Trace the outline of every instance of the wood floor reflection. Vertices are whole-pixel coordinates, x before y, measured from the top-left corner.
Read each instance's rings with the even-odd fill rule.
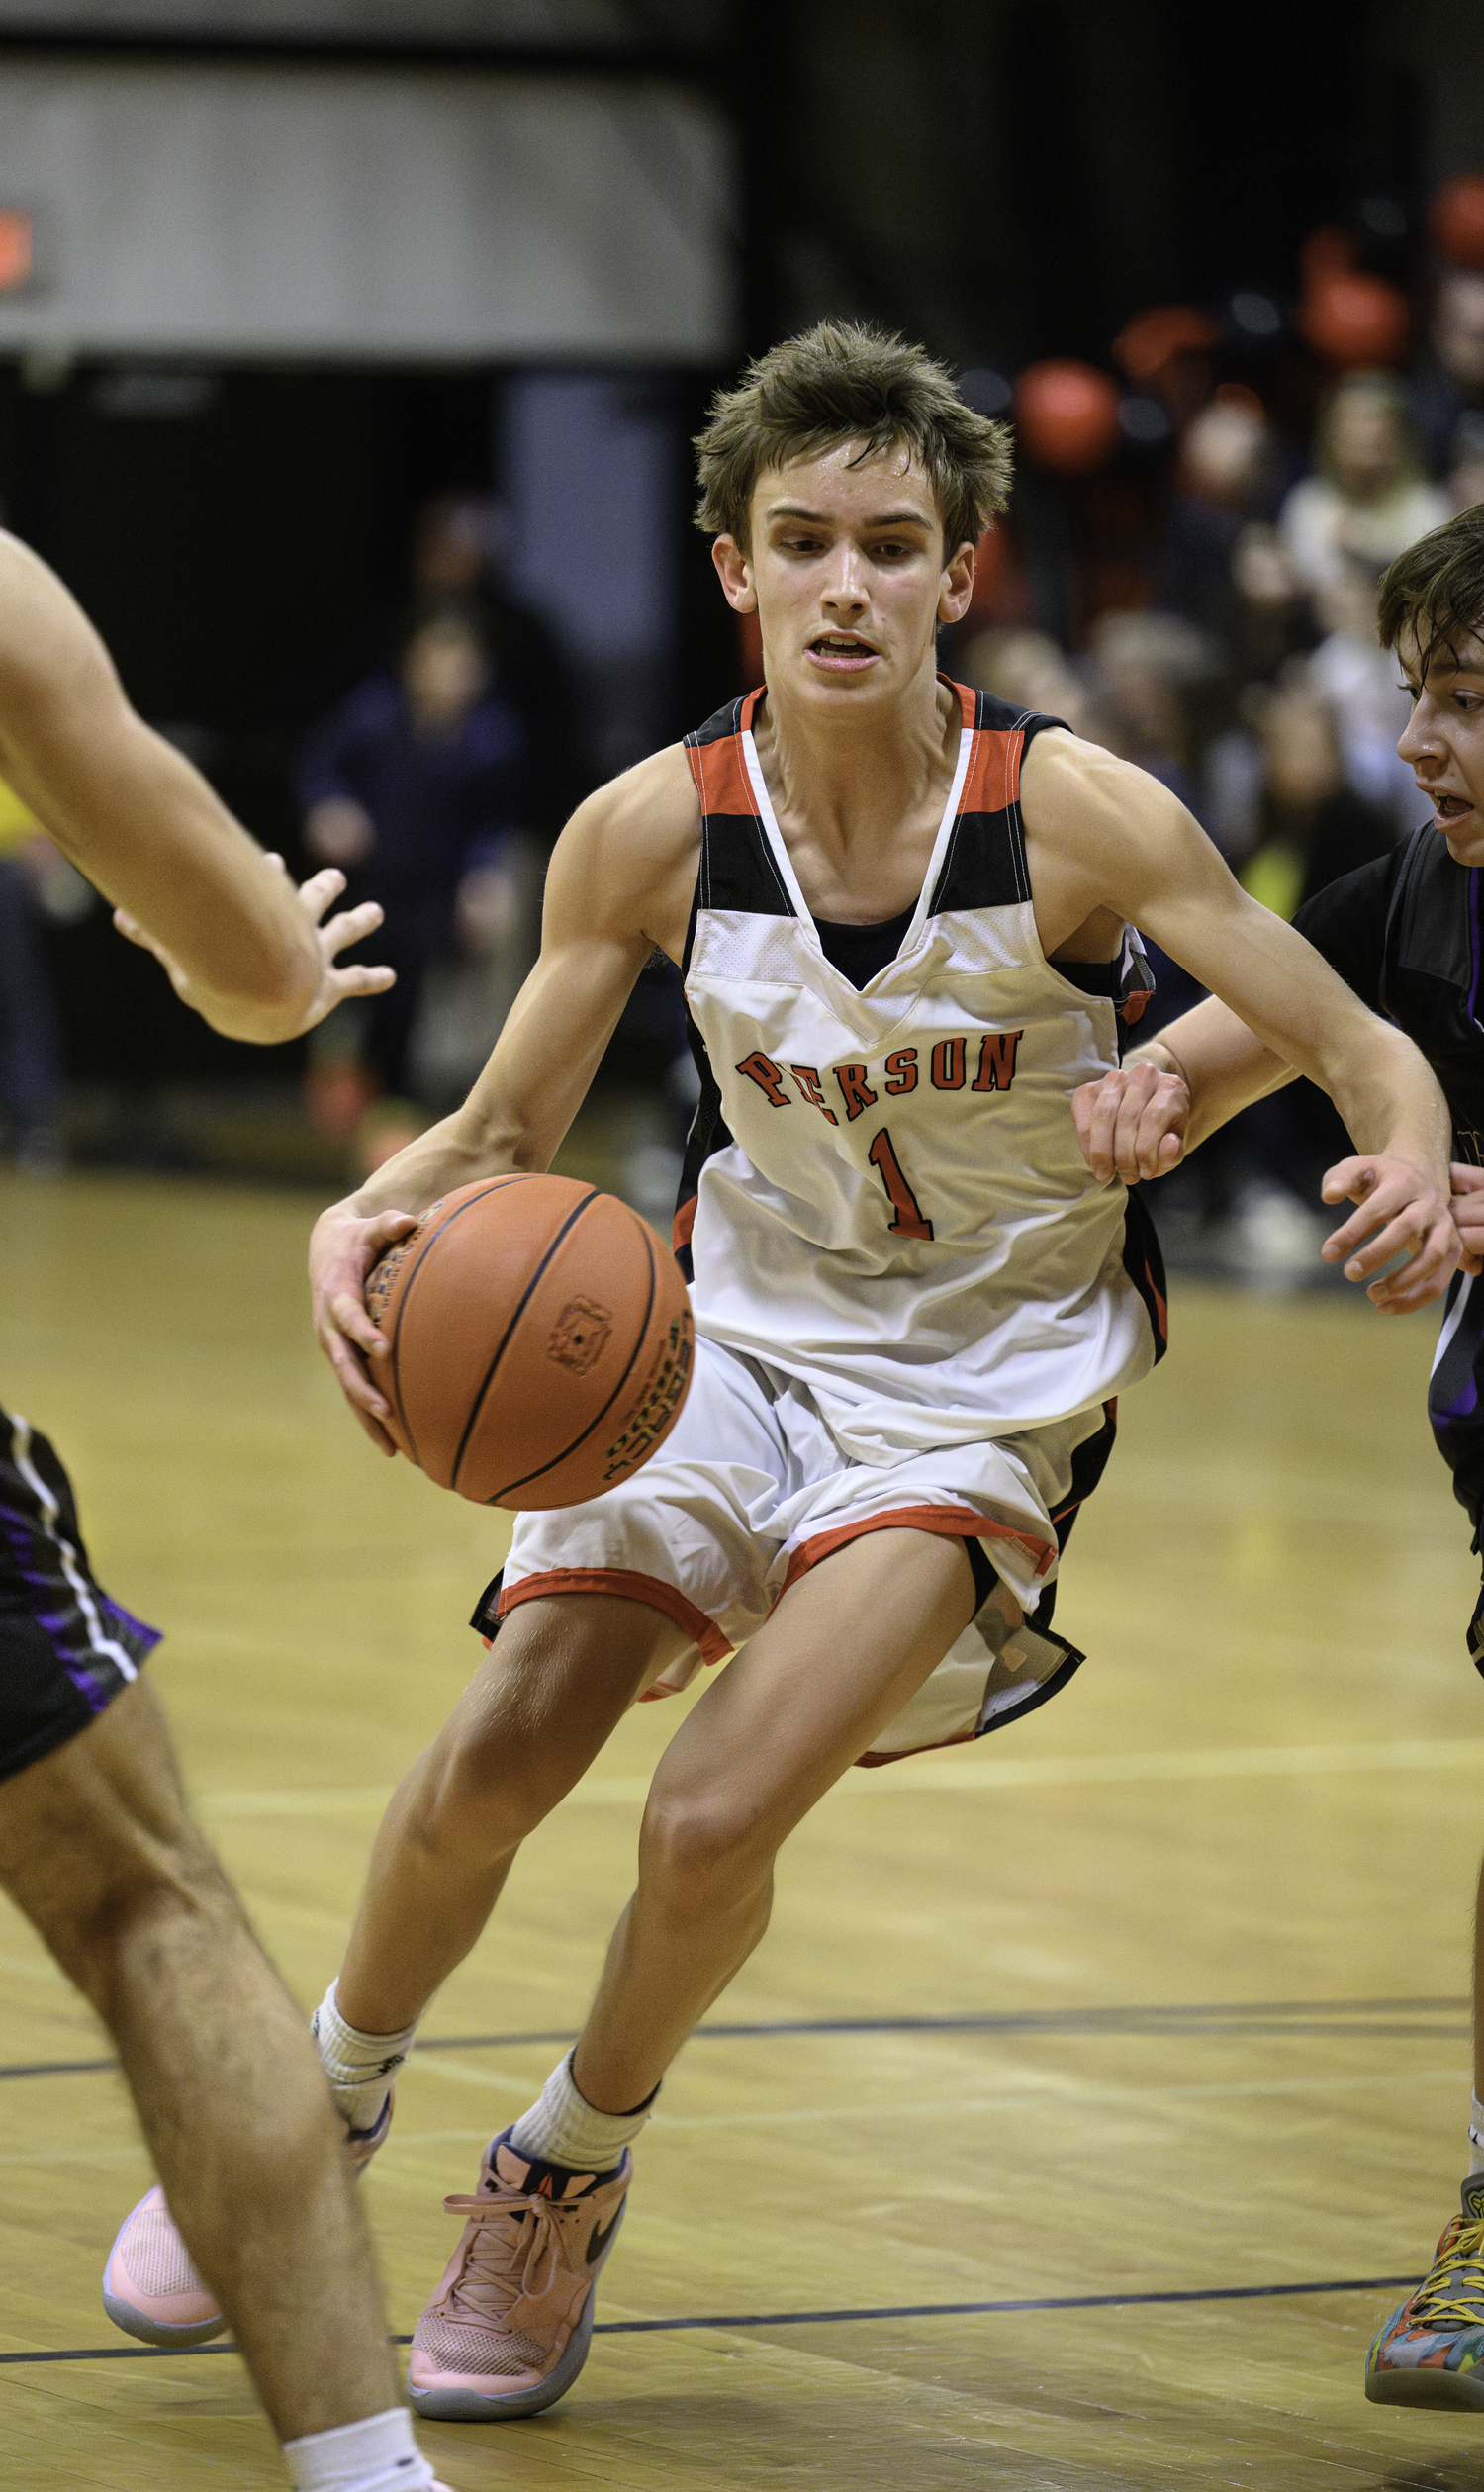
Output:
[[[1170,1358],[1123,1407],[1123,1440],[1072,1544],[1057,1618],[1091,1658],[1055,1704],[975,1749],[847,1778],[786,1854],[773,1932],[666,2084],[583,2380],[551,2417],[501,2429],[428,2427],[423,2441],[458,2492],[911,2486],[914,2492],[1484,2492],[1484,2421],[1374,2410],[1360,2395],[1364,2347],[1455,2206],[1467,2106],[1466,1944],[1484,1813],[1484,1700],[1462,1642],[1477,1578],[1421,1408],[1435,1326],[1340,1302],[1240,1297],[1177,1286]],[[381,1802],[480,1657],[463,1619],[503,1554],[505,1525],[376,1457],[343,1416],[305,1325],[303,1197],[61,1177],[0,1184],[9,1277],[0,1323],[0,1397],[54,1435],[75,1476],[97,1572],[116,1597],[168,1629],[155,1663],[197,1803],[290,1983],[311,2003],[333,1969]],[[136,2359],[102,2317],[97,2282],[108,2241],[148,2174],[123,2094],[98,2028],[16,1916],[0,1907],[4,1993],[0,2441],[5,2479],[34,2492],[281,2485],[283,2473],[233,2354]],[[365,2182],[397,2332],[410,2331],[454,2235],[441,2195],[470,2186],[482,2142],[528,2099],[578,2021],[629,1876],[644,1783],[677,1708],[641,1707],[520,1860],[499,1922],[432,2010],[404,2079],[393,2139]]]

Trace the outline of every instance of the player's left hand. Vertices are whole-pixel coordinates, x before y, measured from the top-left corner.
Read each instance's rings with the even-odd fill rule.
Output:
[[[348,998],[385,992],[396,982],[396,971],[388,966],[338,965],[338,954],[377,930],[385,915],[379,903],[368,902],[324,921],[326,910],[345,888],[345,876],[337,869],[325,867],[299,886],[296,898],[314,930],[322,968],[318,990],[296,1027],[282,1034],[284,1040],[303,1035],[318,1026],[338,1004]],[[163,946],[126,910],[114,911],[114,924],[119,933],[159,960],[180,999],[212,1023],[212,1000],[183,969]],[[266,862],[282,877],[288,873],[281,856],[269,855]]]
[[[1361,1207],[1326,1241],[1321,1250],[1327,1262],[1343,1262],[1346,1279],[1359,1284],[1402,1253],[1409,1258],[1393,1272],[1371,1281],[1366,1294],[1382,1312],[1408,1313],[1442,1296],[1462,1251],[1448,1201],[1438,1182],[1401,1159],[1383,1154],[1365,1154],[1345,1158],[1326,1172],[1322,1199],[1333,1205],[1349,1198]]]
[[[1092,1175],[1105,1183],[1116,1177],[1129,1184],[1158,1175],[1174,1166],[1181,1156],[1191,1109],[1190,1093],[1183,1078],[1148,1062],[1130,1061],[1073,1092],[1071,1102],[1078,1143]]]
[[[1484,1269],[1484,1169],[1465,1163],[1452,1163],[1449,1172],[1452,1189],[1451,1212],[1462,1245],[1461,1269],[1476,1276]]]

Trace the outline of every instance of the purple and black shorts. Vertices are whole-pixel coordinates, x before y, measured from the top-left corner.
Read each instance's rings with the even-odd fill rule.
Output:
[[[101,1591],[90,1571],[68,1477],[49,1442],[23,1420],[0,1410],[0,1780],[20,1772],[85,1728],[133,1679],[161,1634],[130,1615]]]

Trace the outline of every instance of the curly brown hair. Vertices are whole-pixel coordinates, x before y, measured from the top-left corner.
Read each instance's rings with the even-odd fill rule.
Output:
[[[1381,647],[1394,650],[1403,631],[1410,626],[1416,631],[1422,677],[1443,649],[1457,661],[1458,644],[1469,635],[1484,638],[1484,504],[1477,505],[1430,532],[1400,554],[1382,575],[1378,590],[1377,631]]]
[[[700,494],[695,520],[706,533],[731,535],[746,551],[751,502],[757,479],[768,470],[855,442],[862,460],[903,445],[917,456],[932,485],[943,522],[946,554],[976,540],[989,520],[1006,507],[1013,469],[1010,426],[976,415],[962,398],[949,371],[923,349],[872,325],[829,320],[775,346],[749,366],[737,387],[715,394],[704,429],[695,438]]]

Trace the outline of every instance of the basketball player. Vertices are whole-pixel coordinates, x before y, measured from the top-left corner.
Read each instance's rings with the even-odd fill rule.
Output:
[[[1433,813],[1402,848],[1330,885],[1301,909],[1295,922],[1369,1008],[1387,1014],[1425,1053],[1445,1091],[1453,1130],[1452,1208],[1465,1255],[1448,1301],[1429,1393],[1430,1420],[1480,1550],[1484,1494],[1484,1027],[1479,996],[1484,945],[1484,506],[1478,506],[1420,540],[1393,563],[1379,585],[1380,643],[1396,652],[1414,708],[1398,746]],[[1292,1058],[1263,1044],[1222,1003],[1210,1000],[1181,1018],[1076,1105],[1093,1172],[1124,1181],[1158,1173],[1243,1105],[1295,1077]],[[1475,1950],[1475,2071],[1462,2211],[1445,2228],[1429,2277],[1383,2326],[1367,2356],[1366,2393],[1373,2401],[1484,2409],[1484,1876],[1481,1872]],[[1466,1634],[1475,1664],[1484,1671],[1484,1591]]]
[[[185,1810],[165,1726],[140,1670],[158,1635],[110,1600],[90,1575],[68,1479],[48,1441],[12,1414],[0,1418],[0,1881],[112,2032],[152,2157],[195,2258],[230,2320],[298,2485],[325,2492],[400,2492],[434,2483],[402,2407],[343,2137],[296,2008],[256,1946],[226,1877]],[[344,877],[323,872],[296,893],[191,768],[131,710],[101,642],[54,576],[17,540],[0,534],[0,771],[64,854],[118,906],[120,927],[159,956],[184,999],[223,1034],[269,1045],[313,1027],[345,996],[381,991],[389,970],[336,965],[336,954],[372,931],[382,912],[368,906],[320,924]],[[156,2343],[193,2343],[203,2332],[188,2291],[169,2290]],[[170,2289],[174,2234],[149,2271]]]
[[[702,1081],[676,1234],[694,1268],[697,1368],[680,1422],[645,1470],[585,1507],[519,1517],[508,1565],[476,1613],[492,1654],[386,1814],[344,1965],[315,2018],[323,2061],[352,2134],[384,2135],[391,2079],[427,2000],[480,1936],[521,1839],[575,1784],[634,1698],[736,1652],[680,1727],[656,1773],[642,1826],[639,1874],[579,2045],[484,2158],[460,2243],[414,2341],[409,2393],[422,2414],[476,2422],[536,2412],[571,2386],[592,2335],[595,2284],[621,2221],[636,2140],[674,2054],[762,1937],[779,1845],[849,1764],[974,1734],[1053,1694],[1081,1660],[1051,1623],[1058,1556],[1111,1447],[1114,1399],[1163,1348],[1162,1275],[1138,1197],[1092,1180],[1078,1151],[1070,1096],[1117,1061],[1117,1020],[1148,991],[1134,919],[1326,1084],[1359,1148],[1337,1180],[1366,1200],[1341,1234],[1354,1273],[1409,1256],[1379,1288],[1398,1307],[1439,1293],[1454,1262],[1442,1102],[1418,1054],[1366,1012],[1293,932],[1247,899],[1180,805],[1147,777],[1059,727],[939,679],[934,639],[970,602],[976,538],[1006,498],[1009,442],[918,348],[828,323],[774,350],[716,405],[699,442],[701,508],[726,600],[761,622],[767,686],[585,802],[553,854],[541,957],[470,1100],[317,1225],[311,1261],[321,1338],[361,1424],[390,1450],[363,1285],[371,1264],[436,1195],[484,1174],[548,1165],[654,945],[682,964]]]

